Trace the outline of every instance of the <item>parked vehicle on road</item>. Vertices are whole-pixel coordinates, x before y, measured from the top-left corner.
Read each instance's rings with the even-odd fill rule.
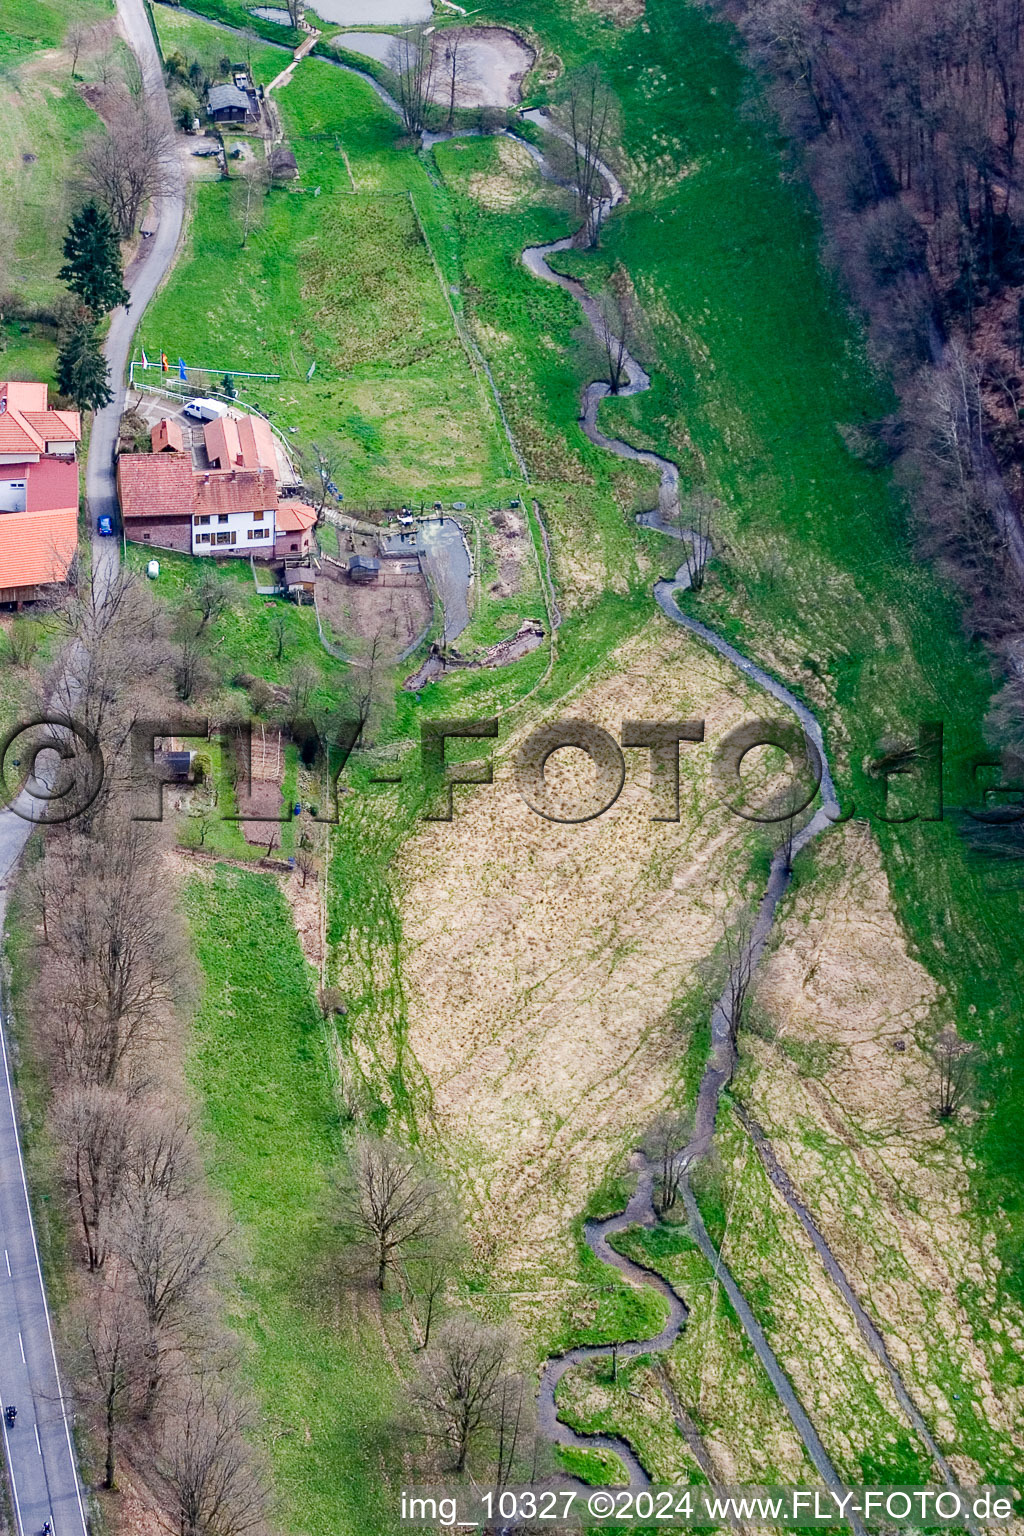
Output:
[[[211,399],[198,397],[188,401],[183,408],[183,414],[191,419],[202,422],[212,421],[226,416],[229,412],[230,407],[226,403]]]
[[[103,514],[98,517],[97,524],[97,531],[101,537],[108,537],[113,536],[114,532],[113,524],[111,516],[107,514]]]

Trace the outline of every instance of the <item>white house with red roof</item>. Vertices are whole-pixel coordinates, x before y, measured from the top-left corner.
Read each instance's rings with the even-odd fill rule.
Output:
[[[82,434],[78,411],[50,409],[46,384],[9,381],[0,383],[0,603],[18,605],[41,596],[46,587],[66,580],[77,548],[79,491],[76,450]]]
[[[298,501],[279,501],[277,487],[279,457],[270,425],[258,416],[230,416],[204,424],[204,446],[208,468],[196,468],[177,424],[171,420],[158,421],[152,432],[153,453],[120,455],[117,470],[118,491],[126,536],[132,540],[195,555],[241,555],[267,559],[301,557],[315,549],[315,510]]]

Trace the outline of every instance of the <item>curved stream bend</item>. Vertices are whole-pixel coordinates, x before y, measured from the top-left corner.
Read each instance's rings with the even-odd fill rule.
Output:
[[[629,1443],[621,1436],[577,1433],[559,1419],[555,1399],[557,1384],[569,1369],[590,1359],[615,1354],[624,1358],[668,1350],[685,1325],[689,1313],[685,1301],[660,1274],[614,1251],[608,1239],[631,1226],[653,1227],[658,1221],[653,1199],[654,1170],[639,1151],[632,1161],[638,1173],[637,1188],[621,1214],[584,1224],[584,1238],[593,1253],[640,1287],[651,1287],[665,1297],[670,1313],[663,1329],[651,1338],[610,1345],[578,1346],[545,1362],[539,1384],[538,1425],[552,1442],[581,1449],[605,1449],[618,1455],[626,1467],[632,1487],[646,1487],[651,1480]],[[840,1493],[844,1487],[817,1433],[743,1295],[708,1235],[689,1184],[688,1169],[710,1147],[720,1093],[733,1074],[736,1052],[729,1025],[732,976],[712,1012],[711,1048],[698,1093],[693,1138],[679,1155],[680,1187],[694,1240],[708,1259],[824,1484]],[[759,961],[789,879],[791,859],[841,815],[818,720],[808,708],[781,683],[703,623],[681,611],[674,598],[691,585],[691,569],[684,562],[673,578],[656,581],[652,594],[667,619],[697,636],[795,715],[818,752],[821,761],[820,804],[814,815],[773,858],[767,883],[741,965],[751,970]],[[702,559],[711,549],[695,530],[679,529],[679,468],[672,460],[603,434],[596,424],[600,402],[612,392],[609,382],[597,379],[583,389],[580,425],[591,442],[618,457],[646,464],[659,471],[659,506],[636,516],[638,523],[689,541]],[[552,270],[546,258],[576,245],[577,235],[522,250],[522,261],[535,277],[564,288],[579,304],[599,341],[604,342],[606,322],[595,300],[578,281]],[[651,378],[627,349],[623,354],[624,397],[649,390]],[[599,225],[625,195],[611,167],[598,162],[608,193],[591,216]],[[901,1401],[951,1486],[957,1484],[900,1381]],[[332,58],[330,63],[363,79],[390,110],[401,117],[400,105],[370,73]],[[507,129],[499,130],[525,148],[546,178],[565,186],[536,145]],[[571,136],[540,111],[522,114],[550,135],[572,144]],[[476,136],[478,129],[423,135],[423,149],[451,137]],[[811,1214],[775,1180],[807,1227]],[[847,1516],[854,1536],[867,1536],[857,1516]],[[834,1260],[824,1238],[815,1226],[816,1246]],[[892,1377],[896,1371],[886,1353],[884,1361]]]
[[[653,1170],[643,1154],[636,1154],[638,1185],[624,1212],[606,1220],[584,1224],[584,1239],[593,1252],[639,1286],[655,1287],[669,1302],[669,1319],[662,1331],[652,1338],[611,1346],[580,1346],[548,1361],[541,1372],[538,1415],[540,1428],[555,1442],[576,1448],[613,1450],[624,1461],[633,1488],[647,1486],[651,1480],[631,1447],[618,1436],[580,1434],[559,1420],[555,1398],[556,1385],[568,1369],[587,1360],[616,1353],[624,1357],[666,1350],[678,1336],[689,1314],[685,1302],[662,1277],[615,1252],[607,1238],[633,1225],[652,1226],[658,1221],[653,1202]],[[734,979],[731,975],[712,1013],[711,1048],[698,1094],[693,1138],[679,1155],[681,1186],[693,1236],[714,1269],[825,1486],[840,1491],[843,1485],[818,1435],[734,1279],[723,1264],[706,1231],[689,1186],[687,1169],[710,1147],[720,1093],[732,1076],[736,1054],[730,1023]],[[796,715],[822,762],[819,809],[794,836],[791,847],[776,854],[741,965],[749,973],[760,959],[780,900],[788,884],[792,856],[837,820],[840,809],[827,761],[821,728],[813,713],[784,686],[711,629],[682,612],[674,598],[691,585],[691,568],[684,562],[673,579],[656,582],[653,596],[667,618],[696,635]],[[701,536],[692,530],[679,530],[679,465],[665,457],[604,434],[596,424],[600,404],[612,391],[608,381],[597,379],[583,388],[580,426],[591,442],[618,457],[646,464],[659,472],[658,506],[638,516],[637,522],[689,540],[696,547]],[[599,305],[578,280],[552,270],[548,257],[577,245],[576,236],[524,249],[521,260],[534,276],[563,288],[576,300],[599,341],[604,341],[606,322]],[[629,350],[623,351],[621,396],[637,395],[651,388],[650,376]],[[601,219],[623,199],[623,189],[607,167],[601,167],[609,192],[600,209]],[[546,131],[566,136],[539,112],[526,115]],[[541,153],[530,145],[532,155],[544,169]],[[706,542],[696,552],[703,557],[711,552]],[[859,1521],[849,1522],[860,1536]]]
[[[693,1136],[678,1158],[680,1186],[692,1236],[713,1269],[824,1484],[840,1494],[844,1487],[820,1438],[741,1291],[707,1233],[689,1182],[689,1169],[711,1146],[719,1097],[735,1068],[736,1048],[730,1023],[736,975],[750,975],[759,963],[798,852],[837,821],[841,814],[820,724],[810,709],[779,681],[703,623],[680,610],[675,598],[692,584],[692,566],[684,562],[673,578],[656,581],[652,593],[664,616],[700,639],[796,716],[821,761],[820,802],[814,814],[773,857],[766,886],[743,954],[712,1011],[710,1052],[697,1096]],[[632,1488],[647,1486],[651,1480],[630,1445],[618,1436],[580,1434],[559,1420],[554,1396],[559,1380],[572,1366],[614,1351],[625,1358],[666,1349],[678,1336],[688,1317],[686,1303],[662,1276],[612,1250],[607,1238],[634,1225],[652,1227],[658,1220],[653,1201],[653,1169],[641,1152],[633,1160],[639,1171],[637,1188],[623,1212],[605,1220],[584,1223],[584,1239],[593,1252],[639,1286],[653,1287],[667,1298],[670,1317],[658,1336],[611,1346],[581,1346],[546,1362],[541,1375],[537,1422],[552,1441],[580,1449],[597,1448],[615,1451],[625,1464]],[[954,1474],[906,1389],[880,1335],[864,1311],[807,1207],[801,1202],[758,1127],[747,1126],[771,1178],[812,1239],[829,1275],[839,1288],[870,1348],[884,1366],[903,1409],[951,1489],[959,1488]],[[612,391],[608,381],[592,380],[582,391],[580,426],[591,442],[618,457],[646,464],[660,472],[658,506],[637,515],[637,523],[689,541],[701,563],[711,554],[709,542],[694,530],[680,528],[679,468],[672,460],[601,433],[596,421],[600,404]],[[607,323],[599,306],[581,283],[550,268],[547,257],[576,245],[575,236],[523,250],[522,260],[534,276],[563,288],[578,302],[598,340],[605,342]],[[619,395],[634,395],[650,389],[650,376],[626,349]],[[598,212],[598,223],[623,199],[623,190],[611,170],[600,167],[609,191]],[[542,128],[566,140],[569,136],[539,112],[525,114]],[[527,146],[546,175],[552,175],[539,149]],[[851,1514],[847,1521],[856,1536],[865,1536],[859,1519]]]

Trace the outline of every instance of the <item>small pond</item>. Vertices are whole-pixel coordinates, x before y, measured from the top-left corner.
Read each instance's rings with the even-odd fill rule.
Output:
[[[385,64],[390,62],[396,42],[395,36],[389,33],[348,32],[335,35],[332,41],[335,45]]]
[[[406,25],[422,21],[429,21],[432,15],[431,0],[314,0],[310,0],[309,10],[326,22],[346,26],[389,26]]]
[[[250,14],[264,20],[284,26],[291,26],[290,14],[286,9],[274,7],[256,7],[250,9]]]

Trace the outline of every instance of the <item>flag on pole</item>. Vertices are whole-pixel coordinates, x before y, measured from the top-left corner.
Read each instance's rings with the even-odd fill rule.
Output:
[[[169,371],[169,365],[166,353],[161,352],[161,370],[165,373]]]
[[[178,369],[179,379],[182,381],[187,381],[187,375],[185,365],[183,359],[179,356],[178,365]]]
[[[141,348],[141,362],[143,368],[147,368],[150,366],[148,358],[144,348]]]

